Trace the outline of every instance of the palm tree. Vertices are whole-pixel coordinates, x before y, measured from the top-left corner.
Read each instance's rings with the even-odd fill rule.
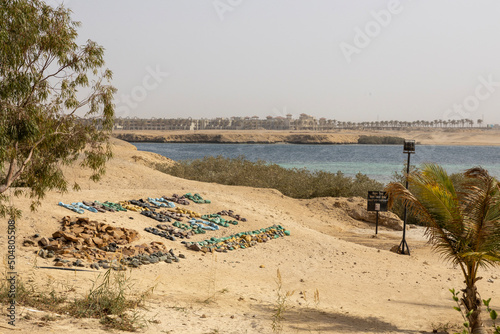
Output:
[[[461,303],[465,309],[469,322],[471,333],[485,333],[480,316],[481,310],[481,300],[476,287],[476,283],[480,278],[477,271],[481,268],[500,263],[500,187],[499,182],[481,167],[475,167],[464,172],[464,181],[459,185],[454,185],[451,179],[443,168],[434,164],[424,164],[421,169],[411,172],[407,177],[413,193],[409,192],[401,183],[390,183],[386,188],[389,194],[391,202],[398,199],[403,201],[410,211],[428,226],[426,232],[434,248],[454,264],[460,267],[465,279],[465,288],[461,297]]]

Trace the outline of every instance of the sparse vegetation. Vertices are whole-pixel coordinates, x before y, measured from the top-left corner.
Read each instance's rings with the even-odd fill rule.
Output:
[[[210,267],[209,273],[208,274],[209,276],[207,280],[208,285],[207,290],[207,298],[202,302],[208,304],[214,302],[216,299],[217,292],[216,289],[217,264],[217,257],[216,253],[212,253]]]
[[[22,279],[17,278],[16,287],[16,304],[56,313],[64,313],[77,318],[98,318],[103,325],[108,328],[130,331],[134,331],[147,325],[147,323],[136,310],[139,307],[143,306],[147,297],[154,291],[152,287],[141,294],[131,297],[127,293],[132,290],[131,278],[123,272],[115,272],[110,269],[97,277],[88,293],[82,298],[76,298],[72,301],[68,300],[64,291],[56,291],[52,283],[46,287],[38,288],[34,285],[27,286]],[[9,294],[10,283],[2,278],[0,285],[0,303],[5,304],[10,303]],[[48,321],[53,319],[46,318],[41,320]]]
[[[342,172],[333,173],[321,171],[311,172],[304,168],[300,169],[296,168],[290,169],[284,168],[276,164],[271,164],[264,161],[251,162],[242,156],[235,158],[218,157],[206,157],[202,159],[180,161],[173,166],[166,166],[162,164],[156,164],[157,169],[168,174],[186,179],[230,185],[248,186],[260,188],[271,188],[276,189],[285,195],[293,198],[336,197],[349,197],[356,196],[367,197],[367,190],[382,190],[383,184],[372,179],[363,174],[359,173],[353,178],[345,176]]]
[[[404,143],[404,138],[392,136],[373,136],[361,135],[358,139],[358,144],[368,144],[389,145],[403,145]]]
[[[294,294],[294,291],[289,291],[283,292],[283,286],[281,274],[279,269],[277,269],[277,275],[276,282],[277,286],[276,295],[277,296],[274,308],[274,312],[272,316],[272,324],[271,324],[273,332],[281,333],[283,329],[282,321],[284,320],[284,314],[288,306],[288,301],[290,297]]]
[[[57,292],[54,286],[49,282],[46,286],[39,290],[34,284],[27,285],[21,278],[17,277],[16,280],[16,291],[15,298],[16,304],[33,307],[39,310],[55,312],[60,305],[66,302],[66,297],[61,293]],[[0,303],[9,305],[12,300],[9,296],[10,288],[10,283],[6,278],[2,278],[0,284]]]

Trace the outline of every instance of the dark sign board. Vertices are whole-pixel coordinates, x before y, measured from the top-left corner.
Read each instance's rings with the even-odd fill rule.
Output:
[[[367,211],[387,211],[388,197],[387,193],[384,191],[368,191],[367,204]]]
[[[405,140],[404,142],[403,153],[414,153],[415,151],[415,141],[413,140]]]

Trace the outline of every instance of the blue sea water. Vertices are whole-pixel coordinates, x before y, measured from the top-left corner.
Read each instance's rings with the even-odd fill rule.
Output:
[[[319,145],[285,144],[216,144],[154,143],[132,143],[140,150],[154,152],[175,160],[187,160],[203,158],[205,156],[221,156],[233,158],[240,156],[252,161],[262,160],[279,165],[286,168],[305,168],[312,171],[321,171],[335,172],[340,171],[346,175],[353,176],[359,172],[384,183],[390,182],[394,172],[400,172],[407,160],[407,154],[403,153],[402,146],[396,145]],[[418,165],[425,162],[431,162],[440,164],[450,173],[460,172],[475,166],[481,166],[489,171],[492,176],[500,177],[500,146],[443,146],[417,145],[415,154],[411,154],[411,165]]]

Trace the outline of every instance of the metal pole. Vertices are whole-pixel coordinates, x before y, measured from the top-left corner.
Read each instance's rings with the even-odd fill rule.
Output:
[[[400,253],[410,255],[410,251],[407,243],[405,237],[406,232],[407,212],[407,208],[405,204],[404,213],[404,218],[403,233],[403,237],[399,247]],[[407,170],[405,186],[407,190],[408,188],[408,175],[410,171],[410,157],[411,153],[409,151],[408,153]],[[405,248],[406,246],[407,253],[405,253]]]
[[[376,211],[376,234],[378,234],[378,225],[379,215],[379,211]]]

